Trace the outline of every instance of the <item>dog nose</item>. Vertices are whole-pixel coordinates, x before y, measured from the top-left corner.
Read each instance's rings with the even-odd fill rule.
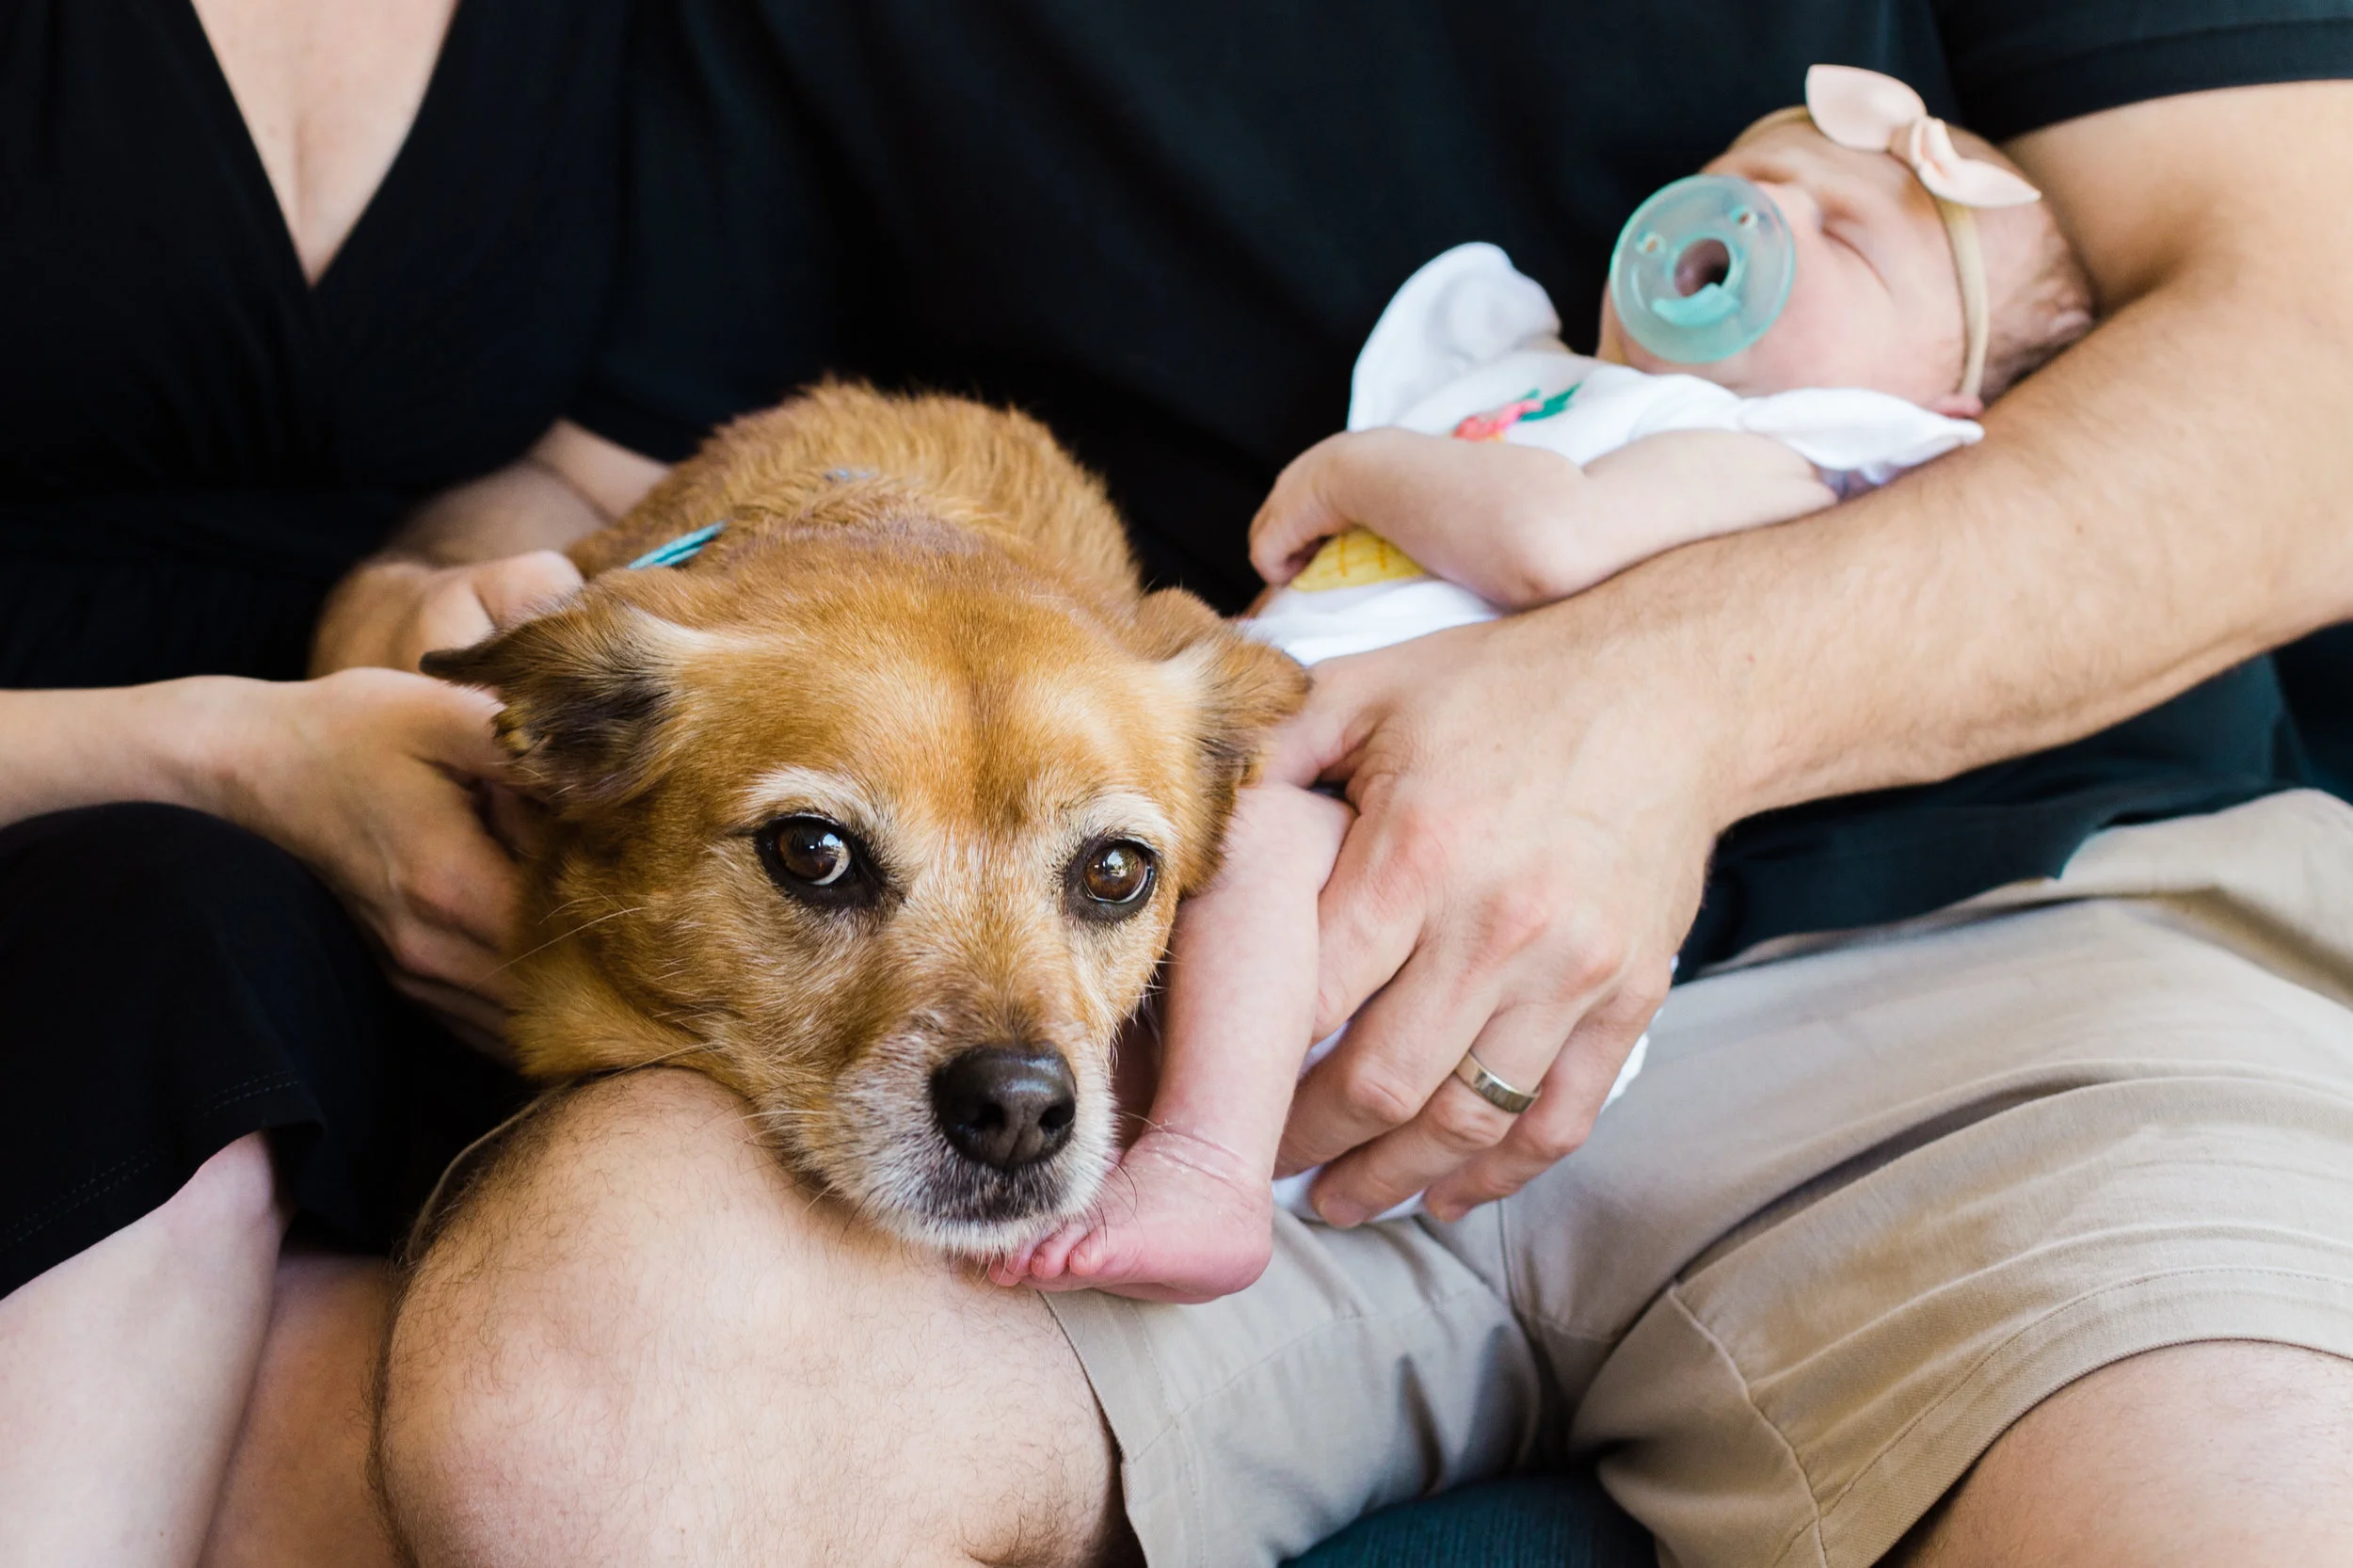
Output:
[[[936,1118],[952,1145],[975,1161],[1007,1172],[1050,1158],[1066,1143],[1075,1115],[1075,1087],[1068,1066],[1059,1052],[985,1046],[962,1052],[936,1071],[930,1085]]]

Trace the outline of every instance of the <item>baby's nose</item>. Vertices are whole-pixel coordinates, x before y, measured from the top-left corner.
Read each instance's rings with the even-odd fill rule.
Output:
[[[1010,1172],[1052,1157],[1067,1140],[1075,1114],[1075,1087],[1068,1065],[1059,1052],[1013,1047],[979,1047],[962,1052],[936,1071],[930,1084],[936,1118],[951,1144],[976,1162]]]

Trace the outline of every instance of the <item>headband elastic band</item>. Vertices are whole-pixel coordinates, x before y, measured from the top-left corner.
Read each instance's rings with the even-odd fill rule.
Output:
[[[1977,398],[1981,391],[1990,343],[1990,298],[1977,221],[1972,208],[1938,196],[1935,200],[1954,258],[1956,274],[1960,288],[1964,331],[1964,364],[1958,391],[1963,397]]]

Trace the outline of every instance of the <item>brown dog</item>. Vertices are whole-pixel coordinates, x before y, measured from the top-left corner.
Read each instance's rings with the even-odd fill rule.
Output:
[[[1207,882],[1230,805],[1266,731],[1297,707],[1305,679],[1290,659],[1241,638],[1190,593],[1144,593],[1104,491],[1032,420],[951,398],[899,398],[834,384],[728,427],[622,520],[572,552],[590,584],[565,606],[425,667],[504,696],[499,733],[552,821],[529,870],[537,943],[518,963],[525,996],[512,1036],[525,1070],[548,1080],[664,1061],[697,1066],[745,1096],[781,1155],[891,1231],[971,1255],[1004,1250],[1086,1208],[1114,1156],[1109,1055],[1162,955],[1178,897]],[[720,520],[726,528],[680,565],[615,569]]]

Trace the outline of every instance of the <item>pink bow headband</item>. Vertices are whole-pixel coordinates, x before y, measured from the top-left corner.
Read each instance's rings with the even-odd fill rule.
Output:
[[[1817,129],[1830,140],[1852,151],[1885,152],[1906,164],[1932,196],[1968,208],[2004,207],[2038,201],[2041,193],[2021,176],[1993,163],[1960,153],[1945,121],[1929,115],[1923,99],[1905,83],[1874,71],[1833,65],[1815,65],[1806,75],[1805,110]]]
[[[1854,67],[1817,64],[1807,72],[1805,104],[1767,116],[1744,132],[1735,145],[1774,126],[1804,119],[1834,144],[1854,151],[1887,153],[1904,163],[1936,200],[1952,247],[1961,296],[1966,353],[1959,392],[1974,398],[1980,390],[1990,334],[1990,304],[1973,209],[2021,205],[2040,200],[2039,190],[2014,171],[1959,152],[1946,122],[1929,114],[1921,97],[1906,84],[1882,73]]]

